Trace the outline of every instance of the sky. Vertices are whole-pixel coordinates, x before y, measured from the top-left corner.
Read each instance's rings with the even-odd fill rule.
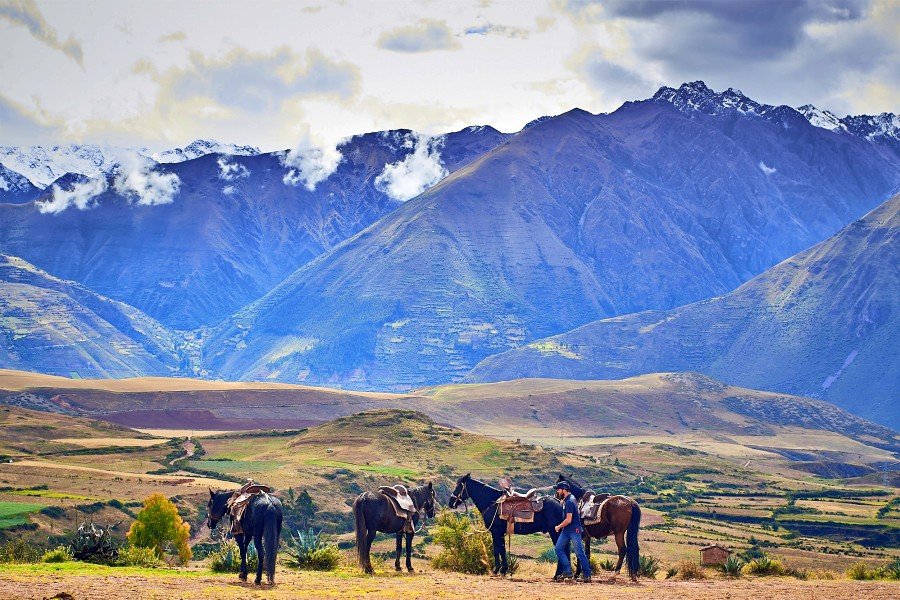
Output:
[[[487,124],[511,133],[540,115],[558,114],[577,106],[594,113],[613,111],[626,100],[649,98],[659,87],[701,79],[718,91],[733,87],[760,102],[798,106],[809,103],[842,115],[900,111],[900,0],[732,1],[571,1],[309,2],[149,2],[0,0],[0,145],[94,143],[162,150],[202,138],[258,146],[261,150],[327,148],[348,135],[377,130],[407,127],[429,135]]]

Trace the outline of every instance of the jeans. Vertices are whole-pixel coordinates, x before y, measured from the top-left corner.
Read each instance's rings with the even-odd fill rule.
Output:
[[[591,571],[590,565],[585,553],[583,541],[580,533],[568,532],[563,529],[555,545],[555,551],[564,573],[571,573],[572,569],[567,550],[567,545],[572,542],[584,577],[591,577]]]

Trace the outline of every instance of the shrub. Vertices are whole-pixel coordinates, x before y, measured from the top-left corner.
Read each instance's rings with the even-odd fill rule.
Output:
[[[536,558],[536,562],[541,563],[553,563],[557,562],[557,556],[554,548],[551,547],[546,549],[539,554]]]
[[[655,578],[655,577],[659,570],[660,566],[659,560],[654,557],[647,555],[641,555],[639,558],[639,565],[638,576],[650,578]]]
[[[885,578],[893,580],[900,580],[900,558],[896,558],[889,564],[885,566],[882,570],[882,574]]]
[[[221,543],[219,549],[214,551],[209,554],[210,562],[210,569],[215,573],[238,573],[240,570],[240,552],[237,543],[233,540],[228,540]],[[247,550],[247,562],[248,572],[252,572],[257,569],[258,559],[257,553],[253,544],[249,544]]]
[[[741,559],[730,555],[725,562],[720,567],[725,575],[731,577],[739,577],[741,576],[744,563]]]
[[[616,561],[610,558],[606,558],[597,562],[598,569],[606,571],[613,571],[616,565]]]
[[[678,570],[680,579],[685,580],[704,579],[706,578],[706,574],[702,568],[698,563],[689,560],[685,560],[678,564]]]
[[[133,567],[154,568],[159,567],[163,564],[153,548],[132,546],[130,545],[120,549],[114,562],[115,566]]]
[[[677,567],[671,567],[667,570],[665,578],[670,579],[678,574],[679,571]]]
[[[870,569],[866,563],[861,561],[853,564],[847,569],[846,574],[849,578],[856,580],[873,580],[878,578],[878,569]]]
[[[0,550],[0,563],[37,563],[41,558],[42,554],[40,549],[29,544],[24,540],[20,538],[19,539],[8,541]]]
[[[44,552],[40,562],[49,563],[60,563],[73,561],[74,557],[71,549],[66,546],[58,546],[57,548]]]
[[[809,570],[800,568],[790,567],[786,567],[783,573],[784,575],[794,577],[801,580],[807,580],[810,578],[810,574]]]
[[[518,556],[508,553],[507,554],[507,574],[511,576],[515,574],[519,569],[520,564]]]
[[[177,552],[179,560],[183,563],[187,562],[192,556],[188,541],[190,534],[190,526],[182,520],[175,505],[161,494],[157,493],[150,496],[145,500],[143,508],[138,513],[127,534],[128,541],[134,546],[151,548],[155,551],[158,558],[163,558],[165,551],[171,547]]]
[[[492,543],[489,532],[476,530],[476,525],[471,516],[464,514],[458,514],[451,511],[443,511],[438,516],[434,533],[434,540],[444,548],[432,561],[433,565],[440,569],[472,574],[485,574],[490,570],[489,549]]]
[[[293,568],[328,571],[336,569],[341,560],[341,554],[336,545],[326,543],[320,539],[320,534],[316,534],[312,528],[306,531],[297,530],[297,536],[291,535],[291,540],[287,545],[286,553],[288,557],[285,561],[286,565]]]
[[[761,556],[763,557],[756,558],[748,562],[743,569],[747,574],[761,576],[779,576],[784,574],[784,568],[778,560],[772,559],[766,555]]]

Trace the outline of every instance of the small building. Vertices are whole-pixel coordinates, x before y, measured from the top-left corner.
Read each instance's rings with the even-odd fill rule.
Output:
[[[724,564],[727,560],[732,551],[718,544],[711,544],[700,549],[701,558],[700,562],[701,566],[712,566]]]

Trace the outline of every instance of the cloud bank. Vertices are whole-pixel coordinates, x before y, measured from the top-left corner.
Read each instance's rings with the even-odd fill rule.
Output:
[[[117,153],[118,162],[112,181],[112,189],[132,204],[140,206],[152,206],[172,203],[180,188],[180,180],[175,173],[165,173],[155,170],[156,162],[134,151],[122,150]],[[52,187],[52,196],[49,200],[36,203],[39,211],[46,214],[56,214],[71,208],[86,210],[98,206],[97,198],[109,189],[110,185],[105,176],[101,176],[76,182],[69,188],[65,189],[55,183]]]
[[[383,171],[375,180],[376,189],[397,200],[404,202],[420,194],[447,176],[448,172],[441,162],[440,151],[444,142],[444,136],[431,137],[413,132],[408,135],[404,145],[413,149],[403,160],[385,166]]]

